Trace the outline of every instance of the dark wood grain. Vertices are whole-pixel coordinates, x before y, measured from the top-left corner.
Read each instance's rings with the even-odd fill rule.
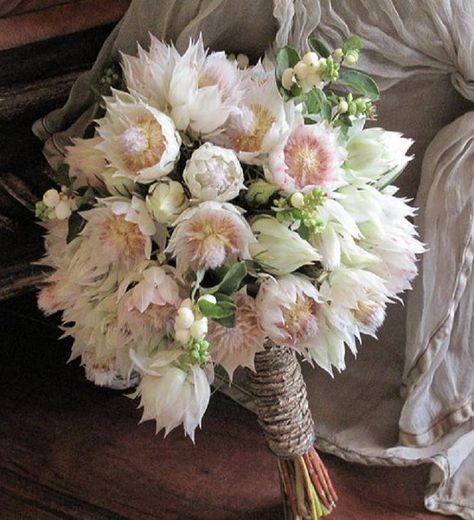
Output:
[[[67,365],[68,345],[66,341],[58,342],[54,320],[46,320],[36,311],[33,298],[29,295],[0,304],[0,499],[2,520],[94,519],[184,519],[188,520],[235,519],[275,520],[280,518],[279,489],[274,460],[267,450],[254,416],[220,394],[215,395],[194,445],[177,430],[166,438],[155,436],[152,423],[137,425],[140,415],[135,403],[116,392],[97,388],[84,381],[81,369],[75,363]],[[427,468],[395,469],[362,467],[324,456],[342,498],[331,519],[336,520],[437,520],[445,517],[430,514],[423,510],[423,490],[427,477]]]

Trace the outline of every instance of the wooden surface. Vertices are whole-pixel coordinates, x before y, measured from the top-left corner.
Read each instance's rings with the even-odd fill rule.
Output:
[[[194,445],[177,430],[164,439],[154,435],[153,423],[137,424],[140,416],[136,403],[113,391],[96,388],[84,380],[81,369],[74,363],[67,365],[68,345],[66,341],[58,342],[54,320],[45,320],[37,311],[30,295],[0,303],[0,516],[1,520],[46,519],[175,519],[276,520],[280,517],[278,480],[273,457],[268,453],[254,416],[220,394],[215,394]],[[446,518],[428,513],[423,509],[423,489],[427,479],[427,468],[389,469],[357,466],[323,455],[341,497],[339,506],[330,518],[334,520],[432,520]]]

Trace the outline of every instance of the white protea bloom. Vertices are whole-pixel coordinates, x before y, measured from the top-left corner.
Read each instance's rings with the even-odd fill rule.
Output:
[[[318,291],[308,278],[291,274],[277,279],[271,278],[266,279],[261,285],[256,300],[257,310],[260,322],[265,333],[272,341],[279,345],[286,345],[302,352],[314,345],[318,338],[319,326],[319,320],[318,316],[321,300]]]
[[[397,191],[397,187],[391,186],[381,192],[373,187],[367,185],[362,187],[349,186],[342,189],[340,203],[356,222],[361,234],[362,239],[357,242],[359,246],[375,257],[379,261],[367,264],[367,268],[382,277],[393,295],[411,288],[411,280],[417,275],[416,256],[426,251],[423,245],[418,239],[415,226],[410,219],[416,210],[408,205],[406,199],[394,196]]]
[[[224,202],[229,201],[237,197],[242,189],[244,189],[244,176],[242,167],[235,152],[232,150],[219,147],[210,143],[205,143],[195,150],[187,163],[183,173],[183,178],[193,197],[199,200],[214,200]]]
[[[139,356],[132,350],[130,354],[135,367],[142,375],[141,381],[132,397],[140,397],[140,405],[143,409],[143,415],[141,421],[156,420],[156,433],[165,429],[165,436],[182,423],[186,434],[194,441],[195,429],[201,425],[201,421],[209,402],[210,396],[210,383],[205,370],[197,365],[191,365],[185,369],[178,367],[176,362],[183,352],[182,350],[161,351],[150,358]]]
[[[137,220],[137,214],[128,201],[128,208],[125,202],[113,210],[111,206],[99,206],[81,213],[87,222],[80,236],[80,241],[72,262],[78,274],[81,273],[81,277],[95,277],[109,271],[112,265],[117,270],[131,270],[145,260],[150,258],[152,247],[151,235],[155,232],[148,225],[147,218],[141,227]],[[133,222],[128,217],[129,208]],[[141,229],[147,229],[146,233]]]
[[[183,212],[175,223],[175,228],[168,244],[167,252],[171,253],[176,258],[177,270],[181,274],[190,269],[195,271],[200,268],[209,269],[215,269],[225,264],[231,264],[240,259],[250,259],[249,245],[256,240],[249,225],[236,206],[226,203],[208,201],[200,203],[197,207],[190,208]]]
[[[146,198],[146,206],[153,217],[159,224],[171,225],[186,208],[189,205],[181,183],[172,181],[162,181],[150,186],[149,192]]]
[[[230,114],[236,111],[241,96],[240,79],[237,64],[229,61],[224,52],[211,53],[207,54],[201,39],[191,44],[182,56],[171,46],[162,43],[152,36],[149,53],[139,48],[138,57],[124,56],[124,75],[127,86],[131,91],[171,116],[179,130],[188,131],[197,135],[209,135],[219,130],[226,121]]]
[[[388,131],[381,128],[372,128],[362,129],[362,124],[356,125],[348,131],[350,137],[347,143],[347,150],[348,154],[344,166],[345,169],[350,171],[358,177],[362,177],[368,180],[376,180],[385,174],[394,175],[403,170],[412,157],[407,155],[407,151],[413,145],[413,140],[403,137],[401,133]]]
[[[342,167],[345,157],[345,149],[338,144],[338,130],[330,127],[323,123],[308,125],[301,124],[295,127],[283,141],[271,151],[267,165],[264,170],[266,178],[269,182],[278,186],[287,192],[306,191],[319,187],[327,191],[334,190],[345,183],[344,174]]]
[[[102,175],[107,167],[107,163],[106,158],[103,152],[96,147],[104,141],[99,135],[93,138],[85,139],[78,138],[73,140],[73,145],[66,147],[65,163],[69,165],[69,175],[76,178],[74,182],[77,187],[90,185],[97,186],[101,184]]]
[[[321,257],[312,245],[286,226],[273,217],[267,216],[262,216],[256,218],[251,224],[251,228],[257,239],[257,243],[251,246],[251,253],[254,259],[262,265],[267,272],[277,275],[289,274],[296,270],[303,265],[309,265],[320,259]]]
[[[104,141],[96,146],[103,152],[111,166],[117,170],[116,176],[125,176],[142,183],[149,183],[165,176],[173,170],[180,151],[181,139],[175,128],[173,121],[166,115],[155,108],[127,94],[115,91],[113,97],[106,98],[106,116],[101,119],[97,131]]]
[[[119,306],[119,322],[122,326],[127,325],[133,335],[136,330],[140,335],[142,327],[150,327],[157,331],[171,330],[178,309],[181,303],[180,290],[173,268],[168,266],[164,267],[147,263],[141,268],[125,277],[118,290]]]
[[[242,162],[249,164],[261,164],[269,152],[281,141],[288,131],[288,118],[292,118],[286,113],[296,111],[291,102],[285,105],[278,91],[274,77],[274,72],[265,72],[260,64],[245,72],[245,79],[242,84],[245,88],[245,93],[238,113],[231,114],[225,126],[224,132],[214,137],[213,141],[217,144],[234,150]]]
[[[235,295],[234,302],[236,306],[234,327],[230,328],[221,325],[213,321],[209,321],[209,329],[206,338],[209,343],[209,352],[213,361],[221,365],[227,372],[231,381],[235,370],[239,366],[247,367],[254,371],[254,359],[257,352],[264,350],[265,334],[259,322],[257,314],[255,300],[247,294],[246,286]]]

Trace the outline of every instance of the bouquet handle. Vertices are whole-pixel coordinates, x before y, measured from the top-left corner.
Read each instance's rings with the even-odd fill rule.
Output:
[[[314,424],[308,404],[306,388],[299,364],[292,349],[268,342],[265,350],[256,354],[255,361],[255,371],[250,374],[251,389],[254,397],[259,422],[263,430],[269,449],[277,456],[285,519],[290,520],[316,520],[330,513],[334,507],[337,497],[326,469],[314,447],[315,436],[314,431]]]

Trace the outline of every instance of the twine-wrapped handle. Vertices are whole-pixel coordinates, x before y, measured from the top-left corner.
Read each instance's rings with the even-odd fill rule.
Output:
[[[264,432],[270,450],[280,458],[291,458],[305,454],[314,445],[314,425],[308,403],[305,383],[302,376],[300,367],[293,350],[288,347],[281,347],[269,342],[265,351],[256,353],[255,362],[255,371],[250,374],[251,388],[255,401],[259,422]]]
[[[268,342],[265,350],[256,354],[255,361],[255,372],[250,372],[250,386],[253,394],[259,422],[262,428],[270,450],[278,457],[278,463],[285,516],[286,520],[316,520],[328,514],[334,507],[337,497],[326,469],[314,448],[314,425],[308,402],[306,388],[300,366],[292,349]]]

